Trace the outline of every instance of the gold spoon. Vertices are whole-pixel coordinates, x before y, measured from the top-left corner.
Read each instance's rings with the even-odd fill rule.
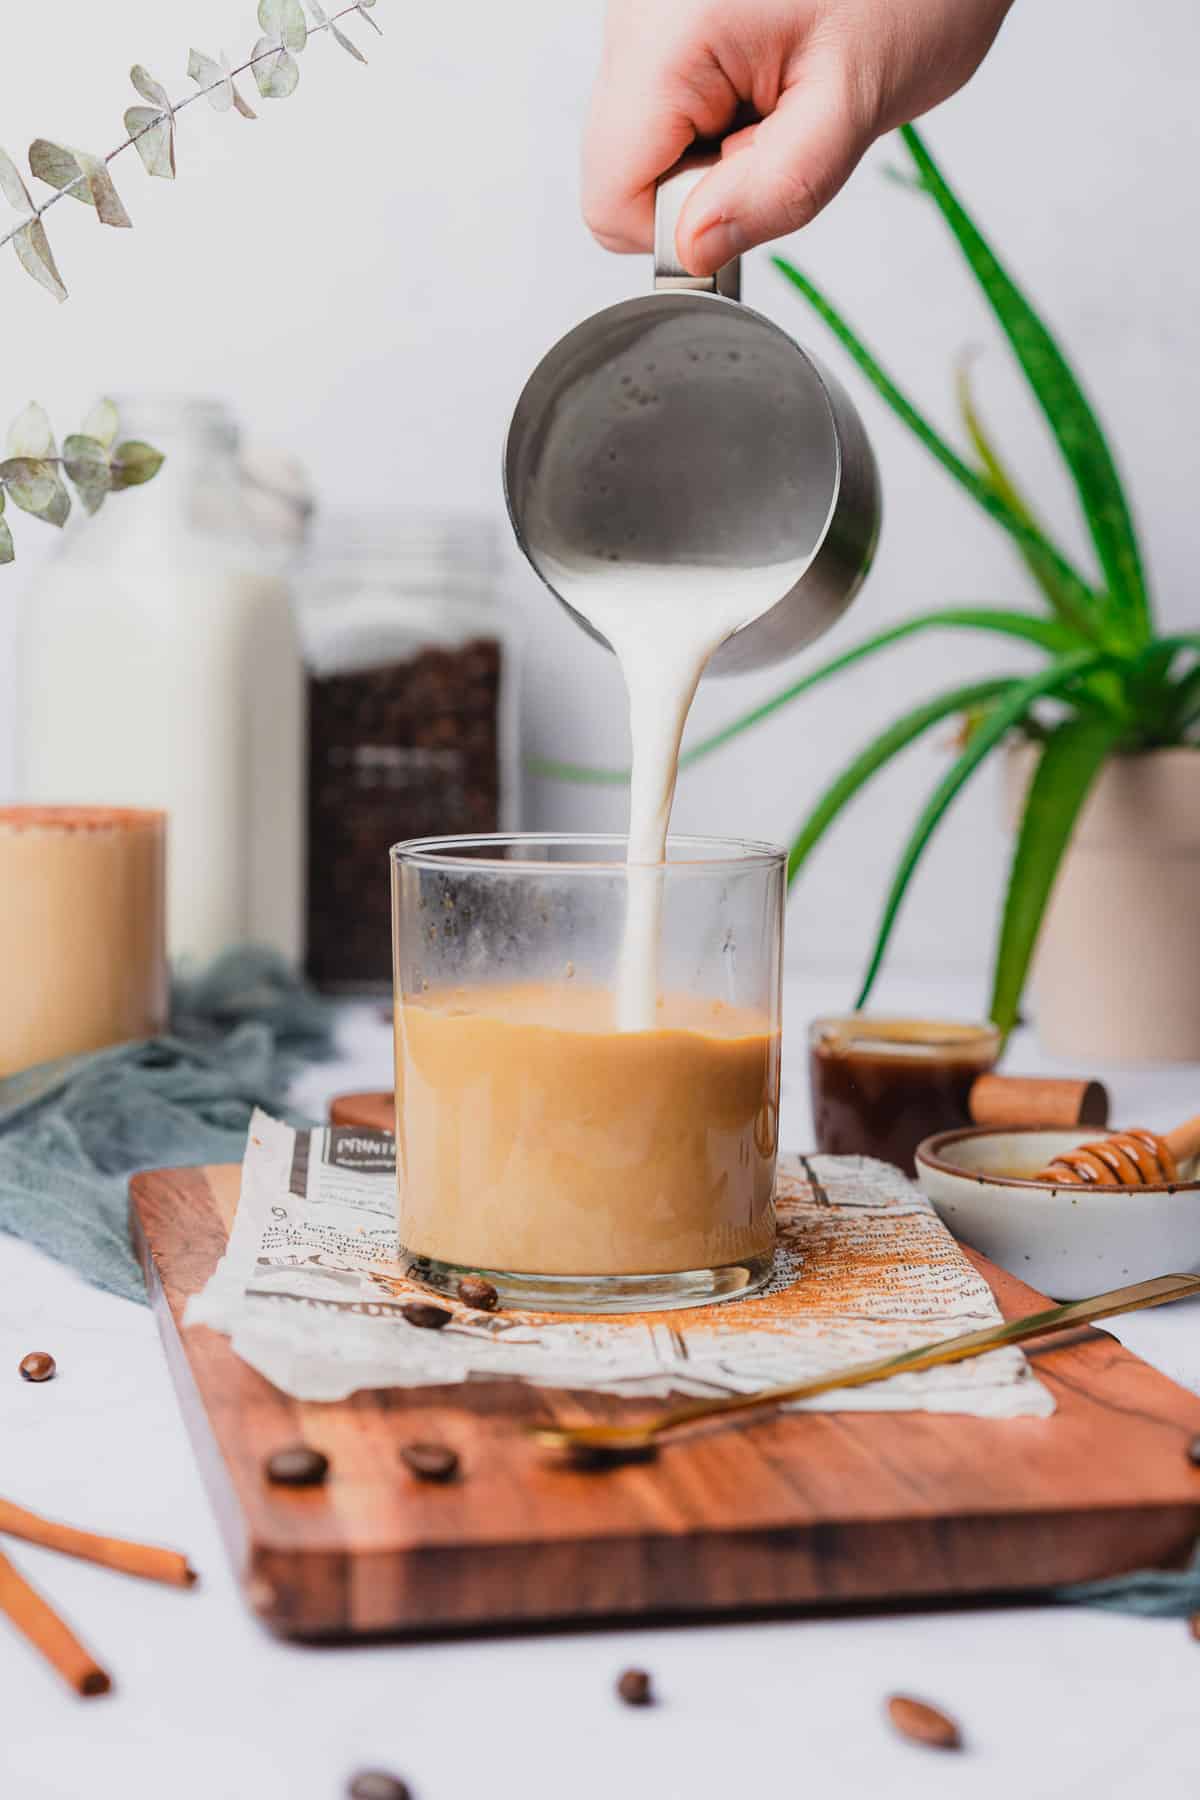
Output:
[[[1200,1275],[1169,1274],[913,1349],[855,1365],[793,1385],[773,1388],[746,1395],[694,1401],[635,1424],[536,1425],[528,1428],[541,1447],[567,1452],[574,1461],[591,1463],[650,1455],[664,1437],[699,1421],[745,1412],[768,1410],[834,1390],[867,1385],[896,1374],[960,1362],[998,1348],[1200,1293]]]

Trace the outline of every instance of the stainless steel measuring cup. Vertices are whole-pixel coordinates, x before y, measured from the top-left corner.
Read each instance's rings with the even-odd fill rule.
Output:
[[[713,155],[691,155],[658,184],[653,292],[609,307],[576,326],[547,353],[528,380],[513,414],[504,454],[505,499],[519,544],[541,579],[587,630],[574,602],[598,562],[719,568],[754,585],[746,622],[713,657],[712,671],[735,672],[761,667],[790,655],[828,628],[846,608],[870,566],[879,531],[880,493],[874,456],[857,411],[837,380],[776,324],[740,302],[739,264],[730,263],[713,278],[696,278],[681,268],[674,245],[683,201]],[[763,607],[763,585],[778,598]],[[778,573],[777,590],[763,570]]]

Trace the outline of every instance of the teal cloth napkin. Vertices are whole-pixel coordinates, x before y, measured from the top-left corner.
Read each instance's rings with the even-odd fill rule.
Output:
[[[1050,1598],[1061,1603],[1087,1605],[1101,1609],[1149,1617],[1189,1617],[1200,1613],[1200,1547],[1198,1543],[1186,1568],[1179,1570],[1145,1570],[1114,1578],[1064,1586],[1051,1590]]]
[[[127,1179],[139,1169],[241,1160],[250,1113],[256,1105],[286,1117],[284,1098],[288,1082],[303,1063],[333,1053],[332,1009],[296,976],[281,956],[262,948],[230,950],[200,975],[182,974],[173,983],[169,1034],[47,1064],[0,1081],[0,1229],[25,1239],[111,1293],[146,1303],[144,1280],[130,1247],[127,1218]]]

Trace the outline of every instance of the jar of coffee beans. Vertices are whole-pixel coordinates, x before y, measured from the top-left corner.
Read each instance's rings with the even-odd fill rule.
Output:
[[[307,673],[306,969],[311,980],[328,991],[386,992],[391,980],[389,846],[419,836],[488,832],[510,828],[517,782],[509,720],[515,719],[514,645],[501,602],[498,534],[488,517],[401,511],[326,516],[295,592],[297,614]]]

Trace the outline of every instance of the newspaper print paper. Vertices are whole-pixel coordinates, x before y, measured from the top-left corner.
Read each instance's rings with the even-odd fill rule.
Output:
[[[429,1292],[408,1277],[395,1231],[393,1139],[386,1134],[336,1127],[299,1132],[260,1113],[252,1121],[242,1173],[241,1198],[226,1254],[204,1291],[191,1301],[185,1319],[229,1333],[235,1351],[283,1391],[305,1401],[338,1401],[360,1388],[451,1384],[474,1378],[518,1377],[534,1385],[644,1397],[751,1392],[994,1323],[1000,1316],[990,1292],[917,1189],[892,1167],[863,1158],[782,1157],[778,1188],[780,1235],[775,1276],[765,1293],[717,1306],[620,1318],[474,1312],[456,1305],[454,1321],[440,1332],[414,1328],[401,1317],[401,1304]],[[909,1409],[1003,1417],[1048,1415],[1054,1402],[1018,1349],[1003,1349],[962,1365],[913,1374],[804,1403],[819,1410]]]

